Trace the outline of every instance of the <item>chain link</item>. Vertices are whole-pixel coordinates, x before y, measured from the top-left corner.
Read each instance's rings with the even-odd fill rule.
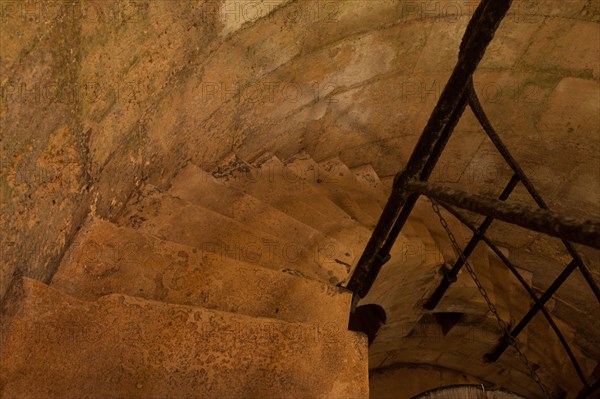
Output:
[[[476,275],[472,266],[467,259],[457,242],[456,238],[449,228],[448,223],[441,213],[439,206],[434,200],[430,199],[434,211],[438,217],[441,224],[449,238],[454,249],[460,257],[463,263],[485,301],[489,309],[495,317],[498,324],[508,342],[516,351],[520,360],[524,364],[533,380],[540,388],[545,398],[551,398],[550,394],[533,366],[522,351],[519,344],[511,334],[510,327],[501,317],[496,307],[489,297],[487,292]]]

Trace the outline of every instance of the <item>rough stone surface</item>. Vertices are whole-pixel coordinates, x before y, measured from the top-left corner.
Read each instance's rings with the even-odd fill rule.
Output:
[[[299,221],[266,203],[242,192],[218,183],[212,176],[195,165],[191,164],[179,173],[173,180],[169,193],[176,197],[220,213],[245,225],[279,237],[285,237],[289,240],[305,247],[313,247],[315,243],[328,249],[328,254],[345,263],[352,264],[357,255],[339,242],[328,237],[319,231]]]
[[[348,247],[355,253],[362,253],[365,244],[370,236],[370,231],[354,220],[326,197],[318,193],[304,181],[297,178],[292,169],[288,169],[277,162],[264,164],[260,172],[258,168],[234,170],[223,176],[219,175],[220,180],[227,186],[242,190],[281,211],[335,239]],[[306,199],[299,198],[298,194],[300,190],[307,195]],[[334,219],[330,211],[341,216]],[[278,173],[271,172],[275,167]],[[355,262],[359,260],[356,256]]]
[[[249,2],[235,1],[133,1],[74,2],[45,0],[28,2],[2,1],[0,27],[0,166],[0,296],[15,276],[24,275],[47,282],[88,213],[114,220],[143,181],[166,190],[172,177],[191,160],[198,165],[217,165],[233,152],[250,161],[267,149],[284,160],[304,149],[318,162],[339,156],[350,168],[370,163],[385,182],[405,165],[454,63],[464,27],[476,3],[467,1],[404,2],[395,0],[320,2],[310,0]],[[598,132],[600,109],[597,99],[600,8],[596,0],[536,0],[514,2],[474,78],[483,104],[500,135],[553,210],[584,217],[598,217]],[[496,196],[511,174],[467,111],[433,176],[434,181]],[[596,301],[579,274],[574,274],[557,294],[552,310],[588,371],[594,369],[600,357],[598,339],[600,316]],[[494,223],[490,235],[499,242],[538,292],[545,290],[564,265],[566,254],[556,241]],[[291,197],[268,204],[334,238],[358,256],[370,234],[347,221],[336,221]],[[517,287],[500,280],[492,289],[507,319],[518,320],[528,304]],[[457,345],[450,354],[409,347],[433,364],[441,358],[447,367],[461,366],[470,347]],[[573,372],[564,356],[549,354],[535,364],[553,370],[550,381]],[[426,277],[393,292],[394,300],[414,304],[421,300]],[[600,280],[599,252],[582,248],[595,279]],[[374,354],[372,358],[394,360],[393,351]],[[513,198],[530,202],[521,186]],[[540,339],[554,349],[552,334]],[[423,222],[429,229],[437,220],[425,218]],[[568,395],[575,396],[581,386],[573,386]]]
[[[366,398],[368,394],[366,337],[357,333],[319,326],[312,326],[251,317],[193,307],[167,304],[120,295],[109,295],[95,302],[82,302],[32,280],[25,280],[17,297],[13,298],[2,316],[2,360],[0,364],[2,397],[36,398],[166,398],[280,397],[285,398]]]
[[[195,247],[205,251],[212,252],[241,261],[250,262],[279,271],[288,270],[307,278],[336,284],[347,276],[349,266],[331,257],[323,243],[314,243],[311,248],[307,248],[296,242],[257,230],[206,208],[196,206],[171,196],[157,193],[145,197],[128,207],[128,212],[123,215],[119,223],[124,226],[135,228],[155,235],[160,238]]]
[[[346,171],[341,170],[338,162],[337,167],[333,163],[327,167],[323,167],[307,156],[302,159],[298,158],[286,164],[286,167],[293,171],[295,175],[307,182],[313,187],[366,227],[373,228],[379,215],[381,214],[381,209],[372,199],[361,205],[361,198],[352,195],[351,191],[356,187],[352,185],[352,178],[346,174]]]
[[[349,215],[325,197],[303,180],[297,178],[293,169],[286,168],[284,164],[276,158],[271,158],[266,161],[257,167],[247,171],[239,172],[224,178],[225,181],[232,180],[231,185],[252,195],[263,197],[272,197],[277,195],[283,191],[288,191],[290,195],[294,195],[296,202],[303,202],[307,204],[316,211],[335,219],[340,219],[349,218]]]
[[[52,287],[82,300],[93,301],[105,295],[121,294],[170,303],[189,305],[259,317],[268,317],[284,321],[320,324],[331,323],[342,329],[347,326],[351,295],[336,287],[259,267],[210,252],[161,240],[131,229],[119,227],[98,218],[87,223],[69,249],[51,283]]]

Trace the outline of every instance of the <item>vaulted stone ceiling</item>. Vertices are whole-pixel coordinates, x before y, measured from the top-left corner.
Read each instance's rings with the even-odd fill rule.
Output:
[[[393,176],[407,160],[454,65],[460,40],[476,2],[466,1],[407,2],[395,0],[293,1],[280,0],[242,1],[149,0],[132,2],[104,1],[3,2],[0,40],[2,236],[1,293],[15,272],[46,280],[84,217],[89,211],[108,218],[115,216],[135,188],[143,181],[162,186],[189,159],[208,168],[233,152],[249,160],[268,149],[284,159],[304,149],[318,161],[338,155],[349,166],[372,164],[381,177]],[[600,9],[594,0],[515,1],[474,78],[483,105],[502,138],[552,208],[572,216],[600,216]],[[467,110],[431,180],[478,193],[497,194],[511,174],[473,117]],[[556,296],[553,308],[585,363],[585,369],[600,377],[596,362],[600,358],[598,305],[577,271]],[[498,224],[491,232],[539,291],[548,286],[568,260],[557,240]],[[535,349],[543,368],[556,361],[550,374],[564,372],[566,380],[575,378],[543,320],[539,320],[540,346]],[[475,375],[477,370],[459,370],[464,353],[487,350],[453,341],[448,346],[419,351],[424,363],[438,364],[438,354],[447,351],[443,366]],[[392,344],[379,347],[376,367],[393,367]],[[596,280],[600,281],[599,253],[583,249]],[[495,327],[477,329],[483,321],[475,317],[466,321],[483,335]],[[531,203],[524,189],[518,189],[512,198]],[[433,230],[438,222],[424,211],[422,218]]]

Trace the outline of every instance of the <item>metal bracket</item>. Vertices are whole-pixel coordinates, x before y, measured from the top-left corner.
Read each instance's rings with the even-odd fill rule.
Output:
[[[452,274],[451,271],[450,264],[446,262],[445,262],[440,266],[440,271],[445,281],[446,281],[450,284],[454,284],[457,280],[457,276]]]
[[[389,253],[382,257],[380,253],[378,253],[375,257],[375,259],[377,263],[378,266],[382,266],[386,264],[391,258],[391,256]]]

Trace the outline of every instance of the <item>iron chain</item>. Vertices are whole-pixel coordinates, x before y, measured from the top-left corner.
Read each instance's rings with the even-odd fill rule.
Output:
[[[511,334],[509,325],[501,317],[495,305],[491,300],[487,292],[481,283],[473,268],[465,256],[457,242],[456,238],[449,228],[448,223],[441,213],[439,206],[434,200],[430,199],[434,211],[438,217],[441,224],[449,238],[454,249],[461,259],[463,263],[485,301],[489,309],[492,313],[509,344],[516,350],[519,358],[528,370],[531,377],[540,388],[545,398],[552,398],[535,369],[520,348],[520,346],[516,340]]]

